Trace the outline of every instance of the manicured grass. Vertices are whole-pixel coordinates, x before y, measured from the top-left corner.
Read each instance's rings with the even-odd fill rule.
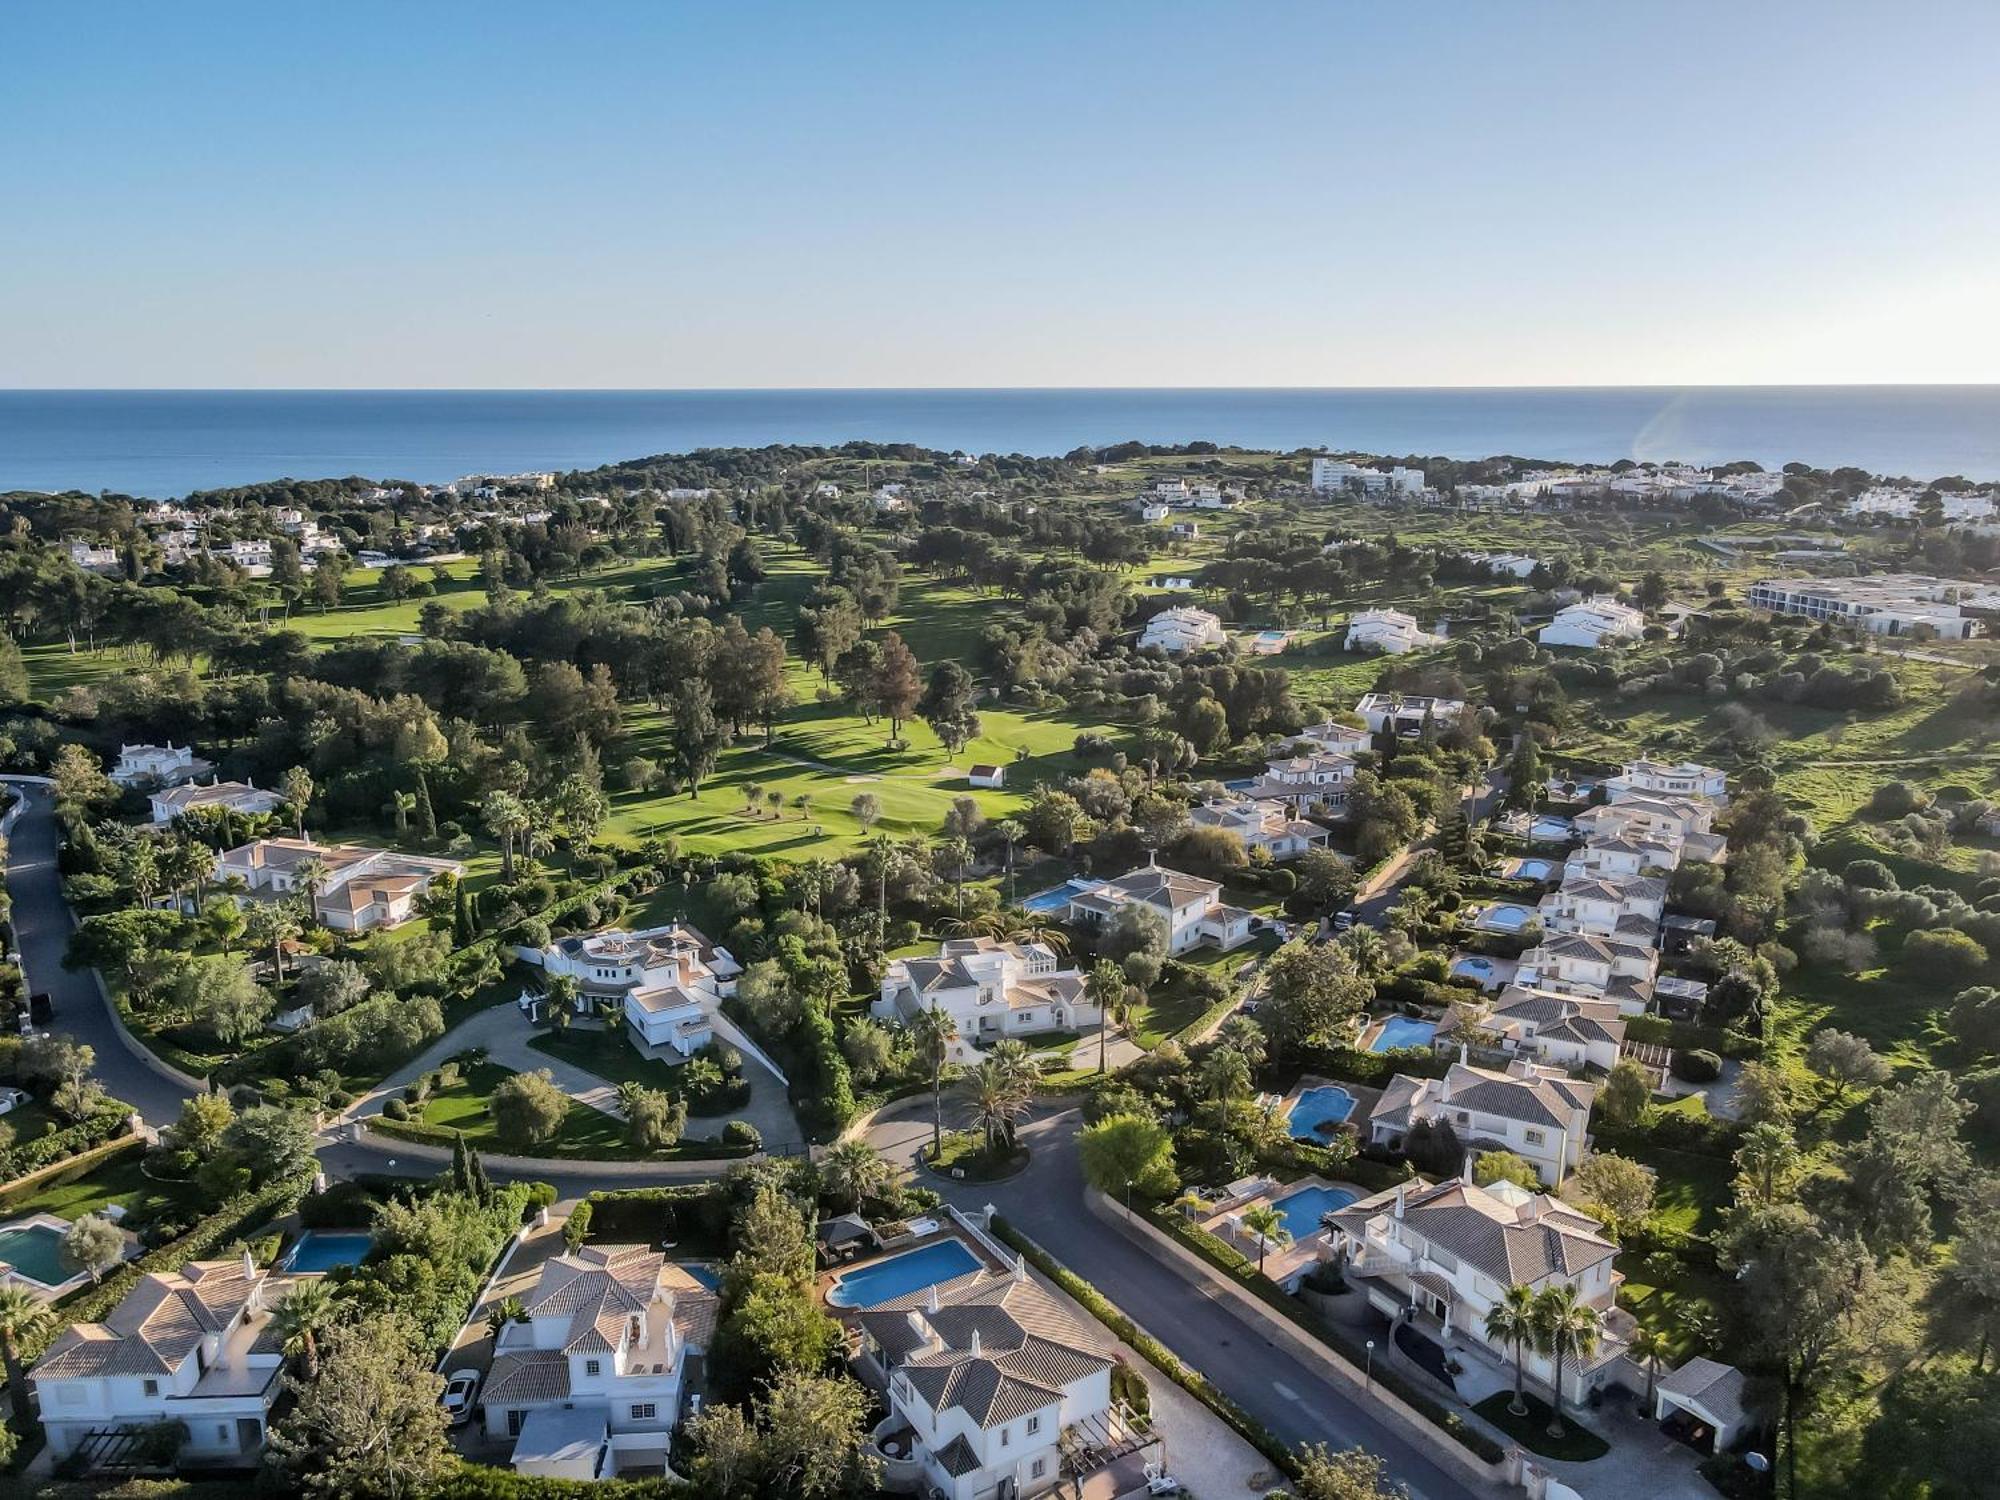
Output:
[[[1549,1434],[1550,1407],[1530,1393],[1523,1396],[1530,1413],[1524,1417],[1515,1415],[1509,1408],[1513,1398],[1511,1391],[1492,1395],[1476,1404],[1473,1410],[1516,1442],[1542,1456],[1564,1461],[1581,1462],[1599,1458],[1609,1451],[1609,1443],[1577,1423],[1572,1415],[1564,1414],[1564,1436],[1556,1438]]]
[[[24,1145],[42,1136],[55,1126],[54,1117],[42,1103],[31,1100],[0,1116],[0,1127],[12,1132],[11,1139],[14,1145]]]
[[[468,1143],[486,1151],[526,1155],[615,1159],[643,1155],[625,1141],[619,1121],[573,1100],[561,1126],[553,1138],[529,1148],[500,1140],[487,1107],[492,1093],[513,1071],[493,1064],[481,1063],[464,1068],[459,1084],[431,1095],[422,1108],[423,1124],[463,1132]]]
[[[124,1208],[129,1221],[145,1223],[180,1209],[194,1206],[199,1201],[199,1190],[192,1184],[170,1184],[153,1181],[140,1169],[141,1153],[136,1150],[107,1162],[73,1181],[47,1184],[30,1195],[0,1209],[0,1218],[13,1219],[46,1212],[70,1220],[116,1205]]]
[[[627,1041],[622,1028],[614,1031],[571,1028],[565,1031],[544,1030],[531,1037],[528,1044],[536,1050],[591,1073],[615,1085],[629,1082],[679,1095],[681,1070],[656,1059],[644,1057]]]
[[[1684,1315],[1691,1312],[1711,1317],[1718,1316],[1725,1301],[1726,1284],[1721,1277],[1674,1255],[1651,1256],[1628,1252],[1618,1255],[1614,1267],[1626,1277],[1619,1291],[1619,1303],[1643,1326],[1668,1338],[1667,1362],[1670,1366],[1703,1349],[1703,1339],[1688,1330]]]
[[[946,1133],[941,1150],[933,1159],[927,1146],[923,1157],[931,1170],[948,1177],[960,1171],[966,1181],[996,1181],[1013,1176],[1027,1165],[1029,1154],[1025,1147],[1009,1152],[1002,1143],[989,1153],[984,1132],[979,1130]]]

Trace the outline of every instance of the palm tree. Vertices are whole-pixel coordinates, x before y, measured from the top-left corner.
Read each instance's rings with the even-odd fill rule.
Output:
[[[1645,1370],[1646,1386],[1641,1411],[1649,1417],[1654,1408],[1654,1399],[1658,1370],[1671,1349],[1670,1341],[1664,1331],[1642,1324],[1635,1329],[1629,1342],[1628,1357],[1637,1360]]]
[[[956,1023],[951,1014],[934,1005],[930,1008],[919,1012],[910,1025],[917,1054],[929,1068],[934,1099],[934,1126],[933,1157],[941,1153],[942,1133],[942,1073],[952,1043],[958,1036]]]
[[[1114,1014],[1122,1002],[1126,986],[1126,977],[1119,965],[1107,958],[1100,958],[1093,966],[1086,982],[1086,990],[1093,1003],[1100,1008],[1100,1073],[1108,1072],[1108,1029]]]
[[[397,791],[392,794],[392,809],[399,838],[407,834],[409,817],[417,805],[417,798],[414,792]]]
[[[295,886],[305,894],[309,909],[315,908],[317,898],[331,877],[331,869],[325,861],[317,857],[312,857],[300,862],[294,877]]]
[[[966,1082],[975,1118],[985,1133],[988,1153],[994,1149],[996,1135],[1011,1140],[1014,1121],[1025,1107],[1026,1094],[1015,1074],[1003,1064],[990,1057],[983,1061],[967,1075]]]
[[[1263,1027],[1251,1017],[1237,1014],[1225,1021],[1217,1033],[1218,1041],[1240,1053],[1253,1071],[1263,1065],[1268,1053],[1268,1039]]]
[[[282,1338],[284,1353],[300,1357],[303,1372],[308,1380],[317,1379],[319,1371],[318,1341],[333,1319],[333,1302],[330,1290],[322,1279],[301,1280],[272,1310],[273,1323]]]
[[[891,1170],[880,1152],[863,1140],[854,1138],[841,1141],[828,1150],[820,1163],[822,1183],[829,1196],[854,1208],[886,1187],[891,1179]]]
[[[1020,1091],[1024,1099],[1031,1095],[1041,1079],[1042,1060],[1028,1048],[1027,1044],[1018,1038],[1005,1038],[995,1044],[989,1054],[990,1059]]]
[[[1005,852],[1006,902],[1011,906],[1015,899],[1014,876],[1014,859],[1016,848],[1026,834],[1025,826],[1016,819],[1007,818],[994,825],[994,832],[1002,839]]]
[[[34,1418],[26,1377],[20,1362],[20,1348],[23,1343],[37,1337],[47,1328],[52,1316],[47,1306],[24,1289],[16,1286],[0,1286],[0,1363],[4,1368],[12,1398],[15,1430],[25,1433],[31,1429]]]
[[[489,1309],[486,1320],[486,1324],[490,1335],[496,1342],[507,1324],[526,1319],[526,1310],[522,1299],[516,1295],[510,1295]]]
[[[1242,1053],[1227,1045],[1215,1047],[1203,1060],[1198,1075],[1200,1091],[1211,1099],[1224,1102],[1244,1097],[1252,1090],[1249,1065]]]
[[[1554,1360],[1553,1405],[1548,1434],[1558,1439],[1566,1434],[1562,1418],[1564,1369],[1567,1360],[1587,1358],[1597,1347],[1601,1330],[1601,1315],[1597,1309],[1579,1301],[1574,1286],[1557,1283],[1546,1288],[1535,1297],[1533,1313],[1536,1349]]]
[[[1291,1244],[1294,1236],[1286,1229],[1283,1214],[1271,1204],[1258,1204],[1242,1212],[1241,1221],[1243,1227],[1257,1237],[1258,1250],[1257,1271],[1262,1274],[1267,1250],[1274,1246],[1281,1249]]]
[[[628,1079],[618,1085],[616,1092],[617,1101],[621,1110],[629,1117],[648,1093],[645,1085],[635,1080]]]
[[[1501,1300],[1491,1305],[1485,1314],[1484,1331],[1488,1342],[1511,1347],[1515,1374],[1515,1390],[1508,1411],[1517,1416],[1526,1416],[1529,1410],[1524,1396],[1524,1351],[1536,1338],[1534,1293],[1527,1285],[1516,1284],[1509,1287]]]
[[[575,1002],[579,993],[579,985],[574,976],[566,974],[547,975],[544,992],[545,1003],[551,1024],[559,1028],[566,1027],[575,1007]]]
[[[503,789],[490,794],[482,805],[481,815],[487,829],[501,844],[503,881],[510,883],[514,880],[514,855],[516,839],[529,827],[530,818],[527,805],[516,795]]]
[[[1175,1200],[1174,1207],[1180,1210],[1185,1217],[1191,1220],[1195,1218],[1202,1209],[1206,1207],[1207,1202],[1197,1190],[1187,1189]]]

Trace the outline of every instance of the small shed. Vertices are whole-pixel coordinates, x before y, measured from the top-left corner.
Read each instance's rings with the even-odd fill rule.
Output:
[[[1004,786],[1005,767],[999,765],[989,764],[974,764],[967,775],[970,786],[981,788],[998,789]]]
[[[1659,1381],[1655,1390],[1655,1417],[1672,1435],[1708,1453],[1726,1452],[1750,1424],[1745,1404],[1745,1377],[1737,1367],[1697,1355]]]

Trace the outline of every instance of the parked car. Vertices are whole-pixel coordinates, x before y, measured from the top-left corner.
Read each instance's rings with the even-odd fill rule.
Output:
[[[52,997],[45,992],[31,994],[29,1005],[29,1014],[31,1022],[36,1025],[45,1025],[52,1019],[54,1008]]]
[[[455,1428],[463,1425],[471,1419],[481,1376],[477,1370],[462,1369],[451,1373],[439,1402],[447,1414],[450,1426]]]

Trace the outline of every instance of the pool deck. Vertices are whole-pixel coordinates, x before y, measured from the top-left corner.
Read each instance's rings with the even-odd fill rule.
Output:
[[[898,1240],[888,1245],[878,1254],[844,1263],[820,1272],[816,1278],[815,1290],[823,1309],[852,1328],[859,1314],[869,1309],[832,1302],[828,1297],[842,1278],[909,1253],[948,1241],[955,1241],[967,1248],[984,1270],[1004,1271],[1012,1268],[997,1263],[991,1253],[948,1221],[942,1221],[939,1229],[934,1233],[910,1240]]]
[[[21,1288],[40,1300],[53,1302],[87,1284],[92,1279],[89,1272],[80,1270],[55,1285],[44,1283],[0,1261],[0,1285]],[[70,1221],[50,1213],[37,1213],[20,1219],[0,1222],[0,1232],[45,1228],[65,1237],[72,1226]],[[120,1228],[124,1243],[121,1252],[121,1261],[137,1254],[139,1249],[135,1236]]]
[[[1281,1114],[1288,1120],[1290,1113],[1302,1094],[1321,1087],[1339,1087],[1354,1098],[1354,1105],[1341,1124],[1352,1125],[1359,1120],[1365,1120],[1380,1098],[1380,1090],[1357,1084],[1316,1075],[1304,1075],[1283,1098],[1278,1107]]]
[[[1497,991],[1513,981],[1519,967],[1519,960],[1495,958],[1489,955],[1476,954],[1461,950],[1452,955],[1451,972],[1454,977],[1475,980],[1486,991]],[[1461,972],[1459,965],[1466,960],[1483,960],[1489,967],[1483,974]]]
[[[1351,1193],[1356,1200],[1368,1196],[1367,1190],[1352,1183],[1311,1175],[1281,1184],[1267,1180],[1258,1191],[1224,1202],[1224,1206],[1201,1221],[1201,1227],[1256,1262],[1257,1248],[1256,1237],[1240,1230],[1235,1223],[1246,1208],[1274,1203],[1304,1189],[1325,1188]],[[1300,1238],[1284,1248],[1272,1247],[1266,1253],[1263,1266],[1265,1278],[1282,1285],[1307,1271],[1333,1253],[1328,1233],[1322,1229]]]

